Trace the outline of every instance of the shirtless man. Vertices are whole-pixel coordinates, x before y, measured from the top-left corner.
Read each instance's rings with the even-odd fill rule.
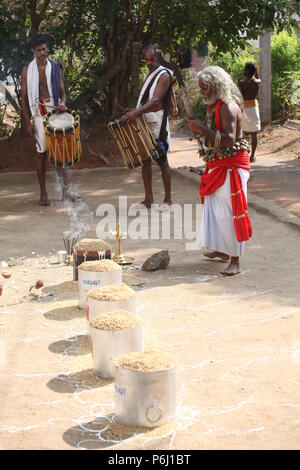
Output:
[[[261,81],[258,77],[257,70],[255,64],[251,62],[246,62],[244,72],[245,80],[239,80],[238,85],[243,97],[244,102],[243,119],[242,124],[243,130],[246,135],[251,135],[251,149],[250,162],[254,162],[256,160],[255,153],[257,146],[257,133],[261,128],[259,110],[258,101],[256,100],[261,82]]]
[[[46,112],[56,106],[58,112],[64,112],[66,109],[66,98],[64,85],[60,65],[47,60],[48,50],[46,39],[40,35],[35,37],[29,42],[35,59],[32,62],[23,68],[21,75],[21,86],[22,110],[25,121],[27,135],[35,138],[37,151],[37,173],[40,189],[40,194],[39,205],[46,206],[50,205],[46,189],[46,140],[44,134],[42,112],[38,103],[44,101],[46,106]],[[59,177],[62,188],[62,200],[66,199],[71,197],[68,191],[68,185],[66,173],[64,169],[57,167],[56,170]],[[51,94],[48,86],[51,82]],[[48,69],[51,68],[51,77]],[[39,75],[35,74],[36,68]],[[31,121],[32,116],[33,125]]]
[[[172,80],[170,75],[165,68],[159,65],[156,54],[156,50],[154,46],[150,45],[145,48],[143,52],[144,56],[149,72],[142,89],[136,108],[126,110],[125,118],[125,122],[128,123],[135,121],[140,115],[145,114],[145,117],[153,134],[156,139],[161,138],[162,132],[162,119],[164,112],[168,113],[168,109],[172,91]],[[165,193],[164,202],[161,206],[161,210],[169,210],[172,203],[171,196],[171,178],[170,169],[167,158],[166,151],[164,156],[159,158],[157,162],[161,170]],[[149,208],[154,201],[152,189],[152,169],[151,162],[142,165],[142,174],[145,192],[145,197],[141,204]],[[148,97],[143,104],[143,98],[145,91],[144,87],[148,80],[149,84],[149,77],[153,77],[157,74],[159,74],[150,89]],[[168,126],[166,135],[162,137],[165,147],[168,146],[167,142],[169,135]],[[150,121],[156,121],[152,128]]]

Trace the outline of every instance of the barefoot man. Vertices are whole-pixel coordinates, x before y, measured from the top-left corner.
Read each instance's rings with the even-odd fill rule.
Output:
[[[252,230],[246,200],[248,179],[250,170],[249,147],[247,141],[243,138],[242,125],[242,116],[243,100],[241,94],[229,75],[222,68],[215,66],[209,66],[198,74],[200,91],[204,101],[208,105],[207,124],[204,124],[198,120],[190,120],[188,124],[191,131],[205,137],[206,165],[205,171],[201,178],[200,193],[204,205],[200,231],[201,245],[211,251],[204,253],[210,259],[219,258],[225,261],[229,261],[228,267],[219,274],[223,276],[231,276],[240,273],[239,257],[243,255],[245,242],[252,236]]]
[[[240,80],[238,84],[244,100],[244,105],[242,127],[244,132],[251,135],[251,149],[250,162],[256,162],[255,153],[257,146],[257,133],[261,128],[259,108],[257,97],[261,81],[258,77],[257,70],[255,64],[251,62],[246,62],[244,72],[245,80]]]
[[[170,143],[170,134],[167,115],[169,111],[172,92],[172,81],[170,73],[163,67],[159,65],[155,47],[151,45],[145,48],[143,52],[144,56],[149,72],[141,91],[136,108],[127,110],[126,109],[125,120],[128,123],[135,121],[140,115],[144,114],[147,122],[156,140],[159,140],[162,151],[162,154],[157,162],[161,170],[165,193],[164,203],[160,205],[161,210],[169,210],[172,203],[171,196],[171,178],[170,169],[167,158],[167,153]],[[145,192],[145,197],[141,204],[149,208],[154,201],[152,189],[152,170],[151,161],[142,165],[142,174]]]
[[[48,60],[48,48],[46,40],[42,35],[36,35],[30,42],[30,46],[34,55],[34,59],[28,65],[23,68],[21,75],[21,84],[22,110],[25,121],[27,134],[33,137],[36,141],[37,157],[37,173],[40,189],[40,196],[39,203],[42,207],[50,205],[46,189],[46,142],[43,125],[43,114],[44,114],[56,107],[58,112],[64,112],[66,109],[66,96],[62,76],[61,65]],[[68,189],[67,177],[64,169],[56,167],[56,170],[59,177],[62,188],[62,200],[71,198]],[[33,126],[31,122],[31,116],[33,121]]]

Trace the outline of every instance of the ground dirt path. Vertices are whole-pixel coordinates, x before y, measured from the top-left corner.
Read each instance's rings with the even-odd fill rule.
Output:
[[[49,194],[54,201],[48,209],[37,206],[37,183],[34,174],[8,174],[0,176],[0,225],[0,260],[15,265],[4,268],[12,274],[10,279],[1,279],[4,294],[0,298],[0,448],[6,449],[298,449],[300,436],[300,351],[299,232],[252,210],[253,238],[247,243],[245,257],[241,260],[242,274],[234,278],[221,278],[216,274],[225,264],[204,258],[199,251],[185,251],[185,244],[192,228],[187,228],[184,240],[124,240],[122,249],[135,257],[135,267],[127,273],[143,279],[145,284],[136,289],[138,313],[143,317],[146,347],[162,349],[174,355],[177,363],[177,414],[174,422],[153,430],[139,430],[117,425],[114,420],[114,385],[112,381],[98,379],[93,373],[92,359],[87,340],[85,312],[78,309],[77,285],[72,281],[72,267],[52,265],[56,251],[62,249],[62,232],[70,227],[68,209],[59,200],[53,172],[48,177]],[[128,205],[141,201],[143,194],[140,171],[95,169],[72,173],[72,183],[78,186],[87,206],[76,206],[72,206],[73,222],[84,219],[87,229],[85,236],[95,237],[95,228],[100,219],[94,214],[101,203],[113,203],[117,208],[119,195],[128,195]],[[183,177],[173,177],[174,201],[183,204],[199,203],[197,186]],[[159,249],[169,249],[171,260],[168,270],[149,273],[141,271],[140,266],[146,257]],[[28,289],[39,278],[43,278],[45,286],[41,296],[28,298]],[[159,170],[154,168],[154,190],[157,203],[163,199]]]

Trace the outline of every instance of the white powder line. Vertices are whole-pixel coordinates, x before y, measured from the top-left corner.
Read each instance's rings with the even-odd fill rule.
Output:
[[[212,304],[204,305],[203,304],[200,308],[198,307],[188,307],[183,310],[184,312],[188,312],[199,313],[203,310],[210,309],[219,305],[226,304],[238,301],[242,299],[249,298],[257,296],[267,295],[273,291],[273,289],[269,289],[269,290],[258,292],[256,291],[248,292],[244,294],[240,294],[236,296],[230,296],[232,297]]]
[[[242,408],[247,405],[253,402],[254,401],[254,397],[252,394],[248,399],[238,403],[235,405],[230,407],[226,407],[222,409],[207,409],[206,412],[210,414],[214,414],[216,415],[230,413],[237,410]]]
[[[284,404],[279,404],[276,406],[287,407],[296,408],[300,408],[300,404],[286,403],[282,403]]]
[[[244,368],[248,366],[252,365],[256,362],[267,362],[271,360],[272,361],[276,362],[276,358],[272,356],[266,356],[264,357],[252,359],[243,363],[239,366],[237,367],[233,370],[229,372],[224,373],[221,378],[223,381],[227,381],[232,382],[241,381],[240,373],[239,371]],[[237,380],[232,380],[225,378],[228,376],[232,374],[234,374],[237,376]]]

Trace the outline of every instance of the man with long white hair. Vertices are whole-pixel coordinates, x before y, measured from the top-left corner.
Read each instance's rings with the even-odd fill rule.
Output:
[[[204,140],[203,148],[205,155],[206,166],[205,171],[201,178],[200,193],[204,207],[200,230],[200,241],[202,246],[209,250],[203,254],[211,259],[219,258],[229,263],[226,269],[219,273],[223,276],[231,276],[240,273],[239,257],[243,255],[245,242],[253,235],[246,201],[247,191],[247,185],[250,169],[249,146],[243,135],[242,126],[242,119],[243,99],[239,90],[228,73],[218,66],[209,66],[198,74],[200,91],[204,102],[208,105],[207,114],[207,120],[205,124],[197,119],[187,122],[191,131],[201,135]]]

